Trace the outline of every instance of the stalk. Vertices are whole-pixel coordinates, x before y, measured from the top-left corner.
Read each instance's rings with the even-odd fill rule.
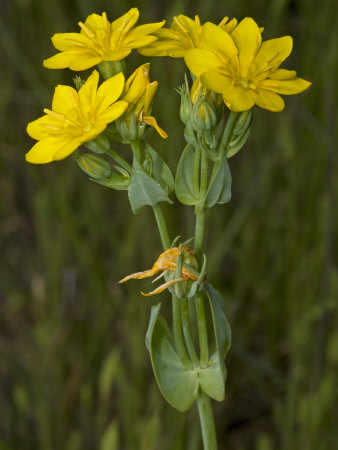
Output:
[[[217,445],[215,425],[213,415],[212,407],[210,398],[202,391],[199,391],[197,399],[197,403],[200,420],[201,425],[202,435],[204,450],[217,450]]]

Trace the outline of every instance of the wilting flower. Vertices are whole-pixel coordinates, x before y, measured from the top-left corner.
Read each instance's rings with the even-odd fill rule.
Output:
[[[167,133],[162,129],[158,125],[155,117],[151,116],[151,112],[152,102],[158,86],[158,82],[156,81],[150,82],[149,74],[150,68],[150,64],[146,63],[136,69],[132,75],[126,80],[124,90],[121,99],[128,102],[128,107],[125,113],[119,122],[121,122],[121,134],[126,135],[131,141],[139,138],[138,124],[147,124],[153,126],[162,138],[167,138]]]
[[[149,56],[160,56],[183,57],[187,51],[192,48],[200,48],[202,44],[201,40],[202,26],[198,15],[196,15],[194,20],[184,15],[175,16],[170,28],[164,28],[159,30],[155,33],[158,38],[159,39],[151,44],[146,46],[139,50],[142,55]],[[233,19],[228,22],[228,17],[224,17],[218,26],[221,29],[229,33],[231,33],[237,24],[237,20]]]
[[[150,44],[158,39],[152,34],[164,25],[165,21],[133,27],[139,18],[139,12],[137,8],[132,8],[123,16],[111,23],[108,21],[105,11],[101,16],[96,14],[92,14],[86,19],[85,23],[78,22],[81,29],[80,33],[61,33],[55,34],[52,38],[53,45],[61,52],[44,61],[44,66],[52,69],[69,68],[73,70],[85,70],[103,61],[119,61],[123,59],[131,53],[132,49],[136,49]]]
[[[159,257],[153,266],[152,269],[132,274],[120,280],[120,284],[132,279],[141,279],[154,276],[162,270],[162,274],[153,281],[156,281],[167,273],[170,272],[176,272],[177,268],[177,260],[180,255],[182,259],[182,265],[180,277],[169,280],[151,292],[146,294],[142,292],[142,295],[147,296],[158,294],[176,283],[192,280],[196,280],[197,276],[194,274],[183,265],[185,262],[195,268],[198,266],[193,252],[188,245],[181,245],[178,247],[173,247],[163,252]]]
[[[55,90],[51,110],[44,109],[45,115],[27,125],[27,131],[30,136],[38,141],[26,155],[26,160],[32,163],[41,164],[63,159],[76,150],[81,144],[92,140],[102,133],[108,124],[123,114],[129,104],[125,101],[116,101],[122,93],[124,85],[124,75],[120,73],[104,82],[98,87],[99,75],[95,70],[78,92],[73,88],[69,86],[58,85]]]
[[[212,91],[223,95],[225,104],[233,111],[244,111],[252,108],[254,104],[272,111],[281,111],[284,107],[284,101],[278,94],[290,95],[300,93],[310,86],[310,82],[297,77],[295,71],[279,69],[280,64],[290,55],[292,48],[292,38],[287,36],[262,42],[260,29],[252,18],[244,18],[232,32],[231,36],[225,31],[210,23],[206,23],[202,28],[201,40],[203,49],[189,49],[185,55],[185,62],[194,75],[199,76],[204,86]]]

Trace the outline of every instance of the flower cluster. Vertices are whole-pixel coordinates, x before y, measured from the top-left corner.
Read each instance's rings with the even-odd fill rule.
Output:
[[[135,26],[139,16],[138,8],[133,8],[113,22],[109,22],[106,13],[90,15],[83,23],[79,21],[80,33],[61,33],[53,35],[52,42],[60,52],[44,61],[44,66],[53,69],[68,68],[79,71],[98,65],[102,73],[104,64],[113,64],[124,59],[135,49],[146,56],[160,56],[183,57],[189,69],[196,78],[191,93],[191,101],[194,106],[193,125],[200,129],[205,128],[207,133],[217,125],[216,111],[220,99],[230,110],[239,112],[250,110],[255,104],[270,111],[282,111],[285,103],[279,94],[288,95],[300,93],[309,87],[311,83],[297,76],[294,70],[281,69],[280,65],[290,55],[292,48],[292,38],[287,36],[262,42],[262,30],[252,18],[245,18],[239,24],[235,18],[230,21],[227,16],[217,25],[207,22],[202,24],[197,14],[194,20],[184,15],[175,16],[170,28],[163,28],[165,21]],[[151,106],[158,84],[149,80],[149,63],[139,67],[126,82],[123,73],[116,74],[98,86],[99,75],[96,69],[78,91],[68,86],[56,86],[51,109],[44,109],[45,115],[30,123],[27,128],[28,134],[38,141],[26,155],[27,162],[44,163],[64,158],[76,150],[83,143],[92,141],[104,131],[108,124],[117,120],[116,127],[124,142],[142,139],[145,126],[153,126],[164,139],[168,135],[159,127],[155,118],[151,115]]]
[[[300,93],[309,87],[311,83],[296,76],[296,71],[279,68],[283,61],[290,55],[292,48],[292,38],[287,36],[262,42],[262,30],[252,18],[245,18],[238,24],[235,18],[229,22],[226,16],[218,26],[208,22],[201,26],[199,18],[195,16],[195,21],[185,16],[177,16],[170,29],[162,29],[157,32],[158,40],[140,51],[143,55],[161,56],[184,57],[187,66],[195,76],[199,77],[203,85],[212,92],[221,94],[227,107],[234,111],[243,111],[251,109],[255,104],[263,108],[273,111],[280,111],[284,109],[284,102],[279,94],[290,95]]]
[[[150,115],[152,101],[157,89],[158,83],[149,81],[149,64],[145,64],[136,70],[126,82],[122,72],[110,77],[99,86],[99,74],[95,69],[84,84],[80,80],[78,93],[73,87],[60,85],[56,87],[51,109],[44,109],[45,115],[27,125],[27,131],[30,136],[38,141],[26,155],[26,160],[31,163],[41,164],[65,158],[76,150],[81,144],[90,142],[96,138],[106,129],[107,125],[119,118],[123,126],[130,123],[130,117],[134,118],[134,125],[141,124],[142,133],[135,133],[134,139],[141,138],[146,125],[153,126],[164,139],[168,136],[158,125],[156,119]],[[165,21],[133,27],[139,18],[138,8],[133,8],[124,15],[110,24],[105,13],[101,15],[91,14],[84,23],[79,22],[81,33],[59,33],[52,37],[53,44],[61,52],[44,61],[44,66],[53,69],[68,68],[79,71],[108,62],[120,61],[130,54],[132,50],[151,44],[158,39],[153,33],[157,31],[164,25]]]

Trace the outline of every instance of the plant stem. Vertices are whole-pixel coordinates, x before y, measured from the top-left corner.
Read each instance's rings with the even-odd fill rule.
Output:
[[[218,155],[220,159],[221,155],[221,153],[225,148],[225,152],[229,143],[232,133],[233,129],[240,114],[241,113],[231,111],[226,125],[223,134],[218,150]]]
[[[132,167],[129,163],[122,158],[119,154],[112,149],[110,148],[107,153],[111,156],[112,160],[113,159],[119,164],[129,173],[131,173]]]
[[[205,227],[206,211],[204,208],[203,210],[200,214],[196,215],[195,234],[194,245],[194,249],[198,259],[200,259],[202,251],[203,246],[204,234]]]
[[[171,243],[168,232],[165,219],[161,208],[159,204],[156,204],[153,208],[154,213],[156,220],[162,243],[164,250],[166,250],[170,248]]]
[[[203,440],[204,450],[217,450],[217,442],[215,426],[213,415],[212,407],[210,398],[202,391],[199,391],[197,399],[197,402],[199,414]]]
[[[182,327],[181,308],[180,301],[174,293],[172,296],[172,303],[173,323],[173,327],[174,337],[176,349],[180,357],[183,364],[187,367],[191,368],[191,362],[188,356],[185,345],[182,331]]]
[[[180,298],[181,307],[181,311],[182,323],[183,332],[189,356],[194,366],[198,366],[199,362],[193,341],[191,334],[190,325],[189,311],[188,298]]]
[[[198,329],[200,352],[200,364],[202,368],[207,367],[209,359],[208,337],[206,320],[204,304],[204,297],[202,292],[199,292],[195,297],[195,305],[197,316]]]

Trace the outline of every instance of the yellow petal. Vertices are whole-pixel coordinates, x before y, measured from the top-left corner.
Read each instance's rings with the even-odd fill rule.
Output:
[[[230,110],[239,112],[241,111],[245,111],[250,109],[254,106],[255,102],[254,98],[252,94],[253,90],[243,88],[240,86],[236,86],[232,85],[234,86],[229,86],[225,92],[223,92],[223,96],[225,104],[227,105]]]
[[[280,69],[278,69],[273,72],[270,72],[269,74],[269,78],[280,80],[286,79],[293,78],[296,76],[296,71],[292,70]]]
[[[120,73],[105,81],[101,84],[97,91],[97,101],[99,105],[99,112],[103,112],[104,110],[118,99],[122,93],[124,86],[125,79],[124,75],[121,71]]]
[[[166,139],[168,136],[166,132],[162,129],[161,129],[157,123],[156,119],[152,116],[147,116],[142,118],[142,121],[147,124],[155,128],[158,133],[162,138]]]
[[[130,41],[128,39],[128,42],[124,41],[123,44],[131,48],[136,49],[140,48],[144,46],[148,46],[157,41],[157,39],[155,36],[151,35],[147,36],[142,36],[137,39]]]
[[[151,277],[159,272],[160,269],[153,267],[154,268],[145,271],[134,273],[125,277],[119,281],[119,283],[123,283],[131,279],[143,279],[149,277]]]
[[[243,19],[234,30],[231,35],[234,41],[239,52],[238,56],[239,62],[239,67],[240,73],[242,77],[247,77],[248,70],[261,45],[262,40],[260,32],[258,26],[255,21],[251,18],[247,17],[248,18]]]
[[[184,56],[185,62],[188,67],[195,76],[199,76],[205,72],[217,72],[221,68],[223,63],[222,60],[211,51],[206,49],[195,49],[195,48],[187,51]]]
[[[78,93],[79,100],[80,102],[81,108],[83,112],[88,111],[88,112],[93,110],[94,103],[96,99],[96,95],[99,78],[98,72],[95,69],[80,89]]]
[[[203,74],[202,74],[200,79],[202,83],[205,87],[213,92],[220,93],[224,93],[228,88],[232,86],[232,80],[219,72],[207,72]]]
[[[139,12],[137,8],[131,8],[128,12],[119,18],[114,21],[111,25],[111,29],[113,33],[119,32],[121,31],[126,32],[132,28],[137,21],[139,17]]]
[[[54,129],[54,133],[55,131],[55,127],[59,126],[58,125],[53,119],[50,115],[45,115],[31,122],[27,125],[27,133],[33,138],[37,140],[40,140],[48,137],[50,132]]]
[[[292,50],[293,41],[290,36],[284,36],[284,37],[268,40],[263,42],[260,48],[254,61],[255,73],[259,73],[273,67],[277,68],[290,54]]]
[[[94,66],[102,61],[102,57],[96,56],[91,56],[83,55],[72,61],[69,66],[70,69],[76,71],[80,71],[85,70]]]
[[[273,92],[263,89],[257,89],[253,91],[252,91],[255,99],[255,103],[259,106],[265,109],[267,109],[274,112],[279,112],[283,110],[285,105],[284,100],[277,94]]]
[[[83,143],[88,142],[93,140],[100,134],[104,131],[107,126],[107,123],[98,123],[96,122],[94,127],[88,131],[84,132],[83,133],[79,138],[82,144]]]
[[[56,153],[61,149],[65,149],[69,154],[74,151],[80,144],[78,140],[71,140],[63,138],[48,137],[48,138],[38,141],[26,155],[26,161],[31,163],[38,164],[42,164],[52,162]]]
[[[58,113],[66,115],[68,111],[72,109],[77,105],[78,94],[75,89],[69,86],[59,85],[55,88],[52,105],[52,110]]]
[[[120,50],[112,52],[107,56],[102,57],[102,60],[105,61],[119,61],[125,58],[130,54],[132,50],[130,49],[123,49],[125,50]]]
[[[196,22],[187,16],[183,15],[177,15],[179,16],[174,16],[174,19],[172,23],[171,28],[175,31],[180,33],[180,34],[184,33],[192,35],[196,29]]]
[[[138,40],[141,38],[143,38],[148,35],[153,33],[160,29],[165,23],[165,19],[161,22],[153,23],[141,25],[136,27],[129,32],[124,40],[124,44],[130,43],[130,42]]]
[[[163,284],[154,290],[149,293],[145,293],[141,292],[142,295],[145,296],[150,296],[158,294],[162,292],[166,289],[175,284],[179,282],[185,281],[184,278],[179,278],[167,282]]]
[[[85,27],[89,29],[91,32],[95,32],[97,30],[104,29],[104,24],[102,15],[95,14],[95,13],[88,16],[84,23]],[[81,35],[86,35],[86,33],[84,29],[80,29],[82,30],[80,31]]]
[[[106,109],[101,113],[97,116],[97,125],[99,125],[103,123],[107,124],[114,121],[124,113],[128,106],[128,103],[124,101],[118,101]]]
[[[56,161],[64,159],[70,155],[72,153],[80,146],[82,142],[81,142],[77,139],[73,139],[63,146],[56,151],[53,158]]]
[[[51,69],[58,69],[67,68],[71,65],[74,60],[79,59],[83,56],[83,53],[81,53],[73,51],[74,52],[66,52],[58,53],[55,55],[43,61],[44,68],[45,67]]]
[[[155,82],[148,83],[146,89],[144,99],[144,114],[147,116],[150,110],[153,99],[156,92],[157,91],[158,83],[157,81],[153,81]]]
[[[215,52],[223,59],[223,62],[231,61],[234,65],[237,64],[237,56],[238,52],[233,40],[227,32],[223,30],[219,27],[214,24],[208,22],[203,25],[202,30],[202,47]]]
[[[67,51],[75,51],[81,49],[90,47],[92,41],[88,37],[83,35],[79,33],[58,33],[53,35],[51,39],[53,44],[55,48],[62,52]]]
[[[311,85],[311,83],[301,78],[295,77],[294,78],[282,80],[273,80],[267,79],[262,82],[259,87],[267,90],[275,92],[279,94],[290,95],[297,94],[304,91],[306,89]]]

